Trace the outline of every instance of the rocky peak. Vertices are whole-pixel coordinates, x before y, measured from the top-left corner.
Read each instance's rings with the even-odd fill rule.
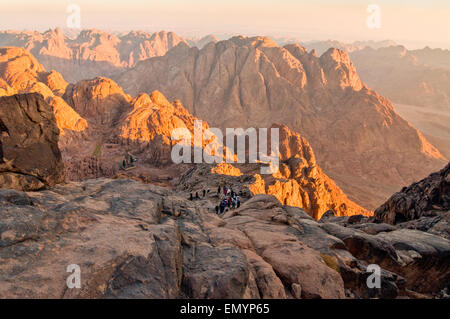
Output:
[[[166,106],[170,104],[169,102],[163,94],[159,91],[153,91],[150,97],[152,102],[158,105]]]
[[[105,42],[110,42],[113,44],[115,44],[120,41],[118,37],[115,35],[96,29],[89,29],[85,30],[82,30],[75,41],[81,44],[82,43],[90,43],[100,45],[104,43]]]
[[[64,33],[61,28],[58,27],[54,29],[50,29],[43,34],[43,37],[47,42],[48,40],[47,44],[51,44],[52,41],[54,45],[55,44],[58,44],[65,45],[64,43],[67,39]]]
[[[294,157],[295,158],[301,158],[305,159],[308,163],[312,165],[316,165],[316,160],[312,148],[305,138],[298,133],[291,131],[286,125],[278,124],[272,124],[271,128],[279,128],[279,145],[280,159],[284,161]]]
[[[293,55],[297,57],[300,56],[307,54],[308,54],[308,53],[306,48],[296,43],[294,44],[288,44],[284,46],[283,47],[293,54]],[[312,51],[309,54],[313,55],[314,55]]]
[[[230,41],[234,43],[238,46],[249,46],[257,48],[262,47],[278,47],[278,44],[274,41],[268,37],[262,36],[249,37],[239,36],[235,36],[230,39],[225,41],[226,42]]]
[[[123,144],[133,148],[137,147],[141,158],[158,165],[172,163],[170,154],[173,143],[171,139],[172,132],[176,129],[185,128],[191,133],[192,138],[190,143],[193,145],[194,127],[194,122],[199,119],[190,114],[182,105],[179,101],[170,103],[160,91],[154,91],[150,96],[146,94],[141,94],[132,100],[131,104],[133,108],[131,112],[125,114],[120,121],[117,134],[120,140]],[[222,143],[222,141],[216,141],[212,139],[203,140],[202,148],[211,143]],[[206,121],[202,121],[202,130],[208,130],[209,126]]]
[[[191,115],[182,107],[175,107],[175,105],[168,102],[166,98],[160,92],[156,91],[150,95],[142,94],[133,99],[131,102],[134,110],[127,114],[123,124],[120,129],[122,138],[145,143],[151,141],[158,135],[164,136],[166,144],[170,144],[170,137],[173,129],[178,128],[188,128],[193,131],[194,122],[195,118]]]
[[[64,98],[73,106],[74,110],[93,123],[100,124],[110,125],[120,117],[124,111],[129,110],[131,98],[123,92],[122,88],[117,85],[117,83],[110,79],[102,77],[98,77],[94,79],[81,81],[76,84],[69,87],[64,96]]]
[[[47,72],[31,53],[24,49],[20,48],[7,47],[0,49],[0,79],[4,84],[2,85],[3,89],[0,93],[0,95],[12,95],[18,93],[39,93],[43,96],[47,103],[52,106],[56,118],[57,124],[63,136],[65,130],[81,131],[87,128],[87,122],[68,105],[61,97],[65,92],[68,84],[60,74],[54,70]]]
[[[325,174],[317,163],[313,150],[308,141],[298,133],[291,131],[286,125],[274,124],[270,128],[279,128],[279,142],[280,166],[279,171],[271,175],[255,176],[255,182],[249,186],[250,190],[255,194],[260,193],[274,195],[281,203],[292,206],[299,207],[303,209],[314,218],[318,220],[328,211],[333,211],[336,216],[365,215],[369,217],[372,213],[358,205],[349,199],[340,188],[336,185],[334,181]]]
[[[219,40],[215,35],[211,34],[205,36],[200,39],[192,39],[188,40],[188,43],[201,49],[205,46],[211,42],[214,43],[218,42]]]
[[[331,48],[321,56],[319,60],[321,65],[323,69],[329,85],[339,86],[342,89],[349,87],[357,91],[361,90],[364,86],[356,71],[355,67],[351,61],[349,55],[345,51],[333,48]]]
[[[45,71],[44,67],[37,61],[37,59],[26,50],[22,48],[10,47],[0,48],[0,75],[10,86],[19,90],[27,90],[36,80],[38,74]]]
[[[73,54],[72,50],[69,47],[66,42],[68,39],[60,28],[55,28],[57,29],[52,29],[44,33],[42,42],[39,43],[40,48],[36,47],[35,46],[34,51],[38,51],[38,55],[50,55],[54,57],[62,58],[63,59],[68,58],[72,58]]]

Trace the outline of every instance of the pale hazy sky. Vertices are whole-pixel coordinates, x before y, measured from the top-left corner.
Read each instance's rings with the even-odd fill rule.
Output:
[[[391,39],[412,48],[425,46],[450,48],[450,0],[288,0],[96,0],[0,0],[0,29],[29,29],[43,31],[49,28],[66,27],[67,13],[67,6],[75,2],[81,8],[81,28],[96,28],[111,31],[123,31],[135,29],[150,31],[166,30],[175,32],[183,36],[200,36],[212,33],[228,33],[250,35],[289,36],[296,37],[305,41],[334,39],[343,41]],[[368,29],[366,22],[369,15],[366,11],[369,4],[377,4],[381,10],[380,29]]]

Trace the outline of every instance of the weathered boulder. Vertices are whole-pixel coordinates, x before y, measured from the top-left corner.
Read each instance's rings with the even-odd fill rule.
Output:
[[[418,219],[413,220],[395,225],[399,228],[414,229],[434,234],[447,239],[450,240],[450,211],[438,213],[434,216],[424,216]],[[378,225],[383,225],[382,223]]]
[[[345,244],[347,250],[358,259],[372,264],[376,264],[387,270],[400,275],[406,279],[405,284],[407,288],[419,292],[435,292],[446,287],[449,283],[450,277],[450,264],[449,260],[450,250],[450,241],[444,238],[421,231],[405,229],[393,230],[380,232],[375,235],[364,233],[363,231],[341,226],[333,223],[327,223],[320,226],[328,232],[328,233],[341,239]]]
[[[64,181],[64,168],[60,151],[58,147],[59,131],[51,108],[43,99],[41,95],[34,93],[4,97],[0,97],[0,188],[10,188],[27,191],[40,189],[47,186],[51,186]]]
[[[409,289],[420,292],[430,292],[448,287],[450,283],[450,241],[441,237],[421,231],[405,229],[395,230],[397,231],[379,233],[375,237],[388,243],[395,249],[399,260],[399,264],[392,267],[386,266],[386,268],[403,276],[406,280],[406,285]]]
[[[238,249],[231,247],[214,247],[204,244],[199,244],[191,247],[185,250],[183,255],[185,259],[184,263],[183,280],[183,284],[186,297],[193,298],[212,298],[216,299],[231,298],[243,298],[249,279],[249,271],[246,259],[242,252]]]
[[[379,222],[383,222],[391,224],[395,224],[419,218],[424,215],[428,215],[433,214],[433,211],[450,211],[450,162],[441,171],[433,173],[424,179],[407,187],[404,187],[400,192],[396,193],[375,211],[375,220]]]

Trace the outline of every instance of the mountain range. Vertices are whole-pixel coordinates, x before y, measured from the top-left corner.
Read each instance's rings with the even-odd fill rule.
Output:
[[[5,85],[2,95],[10,95],[20,93],[38,93],[42,95],[42,101],[34,102],[39,104],[47,102],[53,109],[57,126],[61,132],[59,144],[65,164],[66,178],[73,180],[81,180],[103,176],[112,177],[117,175],[119,165],[126,150],[138,156],[142,165],[154,165],[158,166],[171,164],[171,133],[174,128],[187,128],[193,135],[195,117],[186,110],[179,100],[171,103],[158,91],[139,94],[134,98],[124,92],[120,86],[109,78],[99,77],[89,80],[82,80],[75,84],[67,84],[59,73],[46,71],[29,52],[21,48],[1,48],[0,69],[5,71],[0,75]],[[280,154],[282,168],[281,172],[269,177],[261,178],[255,170],[246,172],[251,181],[248,187],[253,194],[273,194],[282,202],[305,209],[318,220],[328,210],[333,210],[339,215],[365,214],[370,215],[369,211],[349,200],[339,187],[323,172],[316,161],[314,153],[308,142],[297,133],[291,132],[287,126],[282,126],[280,130]],[[143,179],[150,173],[137,170]],[[208,122],[203,122],[204,130],[209,128]],[[203,147],[214,141],[204,140]],[[48,81],[51,73],[55,81]],[[220,144],[224,141],[215,141]]]
[[[198,39],[184,39],[169,32],[148,33],[134,31],[121,34],[87,29],[71,36],[59,29],[42,32],[3,31],[0,37],[0,72],[0,261],[0,298],[449,298],[450,168],[448,160],[422,133],[398,114],[399,109],[362,79],[351,55],[364,52],[387,52],[386,63],[398,47],[369,49],[357,42],[346,51],[336,48],[325,49],[319,54],[296,43],[282,46],[268,37],[234,37],[221,41],[213,35]],[[267,163],[173,163],[173,129],[182,129],[192,135],[183,144],[211,155],[215,146],[223,146],[224,141],[210,135],[198,143],[192,136],[200,119],[202,131],[231,128],[267,128],[279,130],[279,170],[266,175],[260,172]],[[67,264],[69,260],[82,267],[82,289],[67,289]],[[367,285],[369,265],[379,265],[381,286],[373,289]],[[409,64],[424,68],[410,52],[402,51],[405,71]],[[226,148],[222,158],[234,158],[234,148]],[[432,51],[420,57],[425,60],[443,52]],[[443,57],[434,68],[441,70],[446,61]],[[390,43],[367,44],[381,47]],[[233,204],[231,192],[238,195]]]
[[[137,31],[133,31],[126,34],[118,35],[94,29],[82,31],[73,39],[65,35],[59,27],[42,33],[34,31],[0,31],[0,47],[5,46],[23,47],[35,56],[46,69],[59,71],[67,81],[72,83],[98,76],[109,76],[126,68],[133,66],[139,61],[151,57],[163,55],[170,49],[185,40],[172,32],[161,31],[153,34]]]
[[[232,170],[200,164],[189,168],[172,180],[172,188],[156,186],[153,182],[144,183],[135,176],[116,176],[112,179],[101,177],[78,182],[64,181],[63,162],[58,146],[59,130],[51,108],[38,92],[0,97],[0,259],[0,298],[246,298],[308,299],[413,298],[448,298],[450,241],[449,236],[449,166],[395,194],[370,217],[360,215],[336,216],[332,209],[315,221],[313,212],[281,202],[275,195],[249,193],[245,183],[252,182],[246,174],[240,175],[236,167]],[[302,138],[281,125],[283,140],[282,153],[299,152],[281,172],[294,167],[302,181],[311,178],[321,184],[319,167],[308,167],[313,158],[309,147]],[[220,215],[214,212],[214,204],[221,196],[221,191],[204,192],[198,199],[189,200],[188,193],[199,193],[211,184],[215,189],[218,180],[239,192],[243,204]],[[75,261],[82,272],[79,289],[67,289],[67,263]],[[368,267],[378,264],[380,285],[372,288],[366,283],[371,272]],[[156,92],[150,98],[155,109],[165,100]]]
[[[374,79],[368,84],[359,77],[360,73],[366,75],[362,66],[353,64],[353,56],[361,52],[382,50],[368,49],[367,45],[381,47],[392,42],[372,43],[353,43],[352,56],[339,49],[329,49],[320,56],[297,44],[289,44],[282,47],[266,37],[245,38],[237,37],[219,42],[213,35],[198,39],[186,40],[172,33],[162,32],[151,34],[135,31],[117,35],[96,30],[84,30],[73,38],[67,37],[61,29],[54,29],[44,33],[5,31],[0,34],[0,44],[22,46],[35,53],[45,69],[53,70],[49,79],[60,86],[51,102],[63,105],[74,102],[68,94],[75,88],[82,89],[82,81],[99,76],[111,76],[123,89],[123,94],[133,96],[158,90],[171,100],[178,100],[195,116],[217,127],[268,127],[276,122],[286,125],[306,138],[315,150],[319,164],[353,200],[370,209],[374,209],[390,194],[401,186],[423,176],[440,167],[448,149],[443,146],[444,156],[436,149],[416,130],[399,116],[390,102],[371,89]],[[443,145],[434,134],[426,134],[436,144]],[[420,169],[412,169],[418,161],[422,163]],[[80,128],[88,125],[81,120]],[[73,85],[66,82],[67,77],[69,82],[81,82]],[[51,93],[46,89],[46,98]]]
[[[369,88],[360,78],[347,53],[337,49],[330,49],[320,57],[296,44],[281,47],[269,38],[261,37],[248,38],[236,37],[228,40],[208,44],[202,49],[192,48],[182,43],[163,56],[145,60],[114,78],[130,94],[159,90],[170,99],[178,98],[193,115],[206,120],[213,126],[222,128],[231,127],[268,127],[274,122],[282,123],[301,134],[310,142],[317,155],[318,163],[344,190],[352,199],[366,207],[374,208],[388,195],[403,185],[426,175],[446,162],[444,156],[424,138],[422,134],[398,115],[390,101]]]

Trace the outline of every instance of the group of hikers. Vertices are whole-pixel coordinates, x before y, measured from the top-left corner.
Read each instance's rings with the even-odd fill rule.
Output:
[[[215,206],[215,210],[216,214],[222,214],[227,210],[231,209],[240,208],[241,200],[239,196],[241,193],[238,195],[233,189],[226,186],[221,187],[219,184],[217,191],[217,196],[220,200],[219,205]],[[195,196],[191,191],[189,198],[191,201],[195,200],[199,200],[206,197],[206,195],[210,193],[210,189],[204,189],[201,191],[201,195],[199,195],[199,191],[195,192]]]
[[[200,200],[200,196],[199,195],[197,191],[194,198],[193,193],[190,193],[189,201],[190,200]],[[206,194],[210,192],[209,188],[208,190],[203,189],[202,192],[202,198],[205,198]]]
[[[222,214],[227,210],[232,209],[239,208],[241,203],[240,198],[237,193],[233,191],[234,190],[225,186],[224,185],[222,189],[219,185],[217,192],[218,197],[220,198],[221,192],[223,190],[223,194],[219,204],[215,208],[216,214]]]

